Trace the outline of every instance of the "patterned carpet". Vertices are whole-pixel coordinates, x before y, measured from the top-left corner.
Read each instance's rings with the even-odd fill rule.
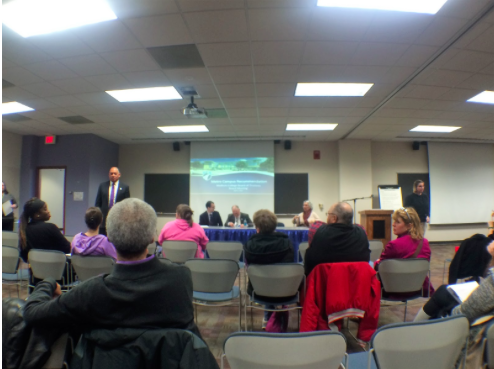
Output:
[[[223,307],[217,308],[198,306],[197,310],[198,316],[198,325],[204,339],[209,346],[214,356],[218,359],[218,364],[223,350],[223,344],[228,335],[234,332],[238,331],[238,307]],[[432,285],[436,288],[442,284],[443,276],[444,261],[449,258],[453,257],[455,244],[432,245],[431,272]],[[390,323],[403,321],[404,309],[404,305],[396,303],[386,303],[386,306],[381,306],[379,322],[379,327]],[[362,351],[351,334],[356,335],[357,327],[357,323],[350,321],[349,326],[350,332],[344,330],[343,332],[347,339],[348,351],[350,353]],[[408,305],[407,321],[411,321],[414,317],[420,308],[427,300],[423,298],[410,301]],[[261,331],[262,311],[253,310],[253,321],[254,331]],[[288,332],[298,332],[297,316],[295,312],[291,312]],[[3,286],[2,291],[2,297],[9,297],[9,291],[13,297],[17,295],[15,287],[7,286]],[[21,292],[21,298],[26,298],[27,293],[24,288]],[[248,315],[249,325],[250,327],[250,315]],[[242,326],[244,322],[244,318],[242,315]],[[448,268],[449,263],[446,263],[446,268]]]

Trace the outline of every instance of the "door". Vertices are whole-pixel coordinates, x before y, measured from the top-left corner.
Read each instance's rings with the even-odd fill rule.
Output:
[[[47,203],[51,216],[50,222],[56,224],[64,233],[65,207],[65,168],[59,167],[61,168],[38,168],[38,197]]]

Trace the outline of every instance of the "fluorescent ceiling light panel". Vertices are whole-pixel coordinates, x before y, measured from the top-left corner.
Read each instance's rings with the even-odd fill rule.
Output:
[[[117,17],[107,3],[103,0],[15,0],[2,6],[2,22],[7,26],[25,38],[31,36],[51,33],[81,26],[116,19]]]
[[[357,8],[362,9],[367,9],[382,10],[421,13],[436,14],[439,10],[446,2],[448,0],[371,0],[318,0],[317,5],[323,7]]]
[[[373,85],[372,83],[298,83],[295,92],[295,96],[359,96],[357,97],[364,96],[367,92]]]
[[[182,99],[182,96],[178,92],[173,86],[169,86],[165,87],[159,87],[135,89],[104,91],[113,97],[120,102],[129,102],[146,101],[169,100],[173,100]]]
[[[467,102],[483,103],[490,104],[494,104],[494,91],[485,91],[481,93],[471,98],[472,99],[467,100]]]
[[[292,123],[287,125],[286,131],[331,131],[335,129],[335,127],[339,124],[323,124],[315,123],[317,124],[307,123]]]
[[[446,126],[440,126],[424,125],[420,125],[410,130],[410,132],[430,132],[445,133],[449,133],[461,128],[462,127]]]
[[[35,110],[34,109],[20,103],[16,102],[8,102],[6,103],[2,103],[2,115],[31,111]]]
[[[181,133],[202,132],[209,132],[208,128],[204,125],[190,125],[186,126],[166,126],[156,127],[158,128],[165,133]]]

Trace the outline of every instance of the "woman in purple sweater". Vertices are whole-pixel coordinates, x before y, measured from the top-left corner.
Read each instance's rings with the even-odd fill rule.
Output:
[[[85,217],[85,221],[88,228],[87,232],[77,234],[73,239],[71,244],[72,246],[72,254],[85,256],[89,255],[96,256],[109,256],[116,260],[117,256],[114,245],[109,241],[105,235],[99,234],[99,230],[103,217],[101,210],[97,207],[90,207],[86,212]]]

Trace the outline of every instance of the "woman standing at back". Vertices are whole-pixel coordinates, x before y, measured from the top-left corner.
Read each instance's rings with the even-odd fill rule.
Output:
[[[176,220],[166,223],[162,230],[159,237],[159,244],[162,245],[164,241],[170,240],[191,241],[195,242],[198,247],[194,258],[204,258],[204,251],[209,240],[201,226],[193,221],[192,217],[193,213],[192,209],[187,204],[181,204],[177,206],[176,213]]]
[[[52,217],[47,205],[44,201],[34,197],[26,202],[23,209],[23,212],[20,217],[19,236],[19,248],[22,259],[27,262],[28,254],[31,249],[56,250],[66,253],[70,253],[71,249],[70,242],[63,236],[58,228],[55,224],[46,222]]]

